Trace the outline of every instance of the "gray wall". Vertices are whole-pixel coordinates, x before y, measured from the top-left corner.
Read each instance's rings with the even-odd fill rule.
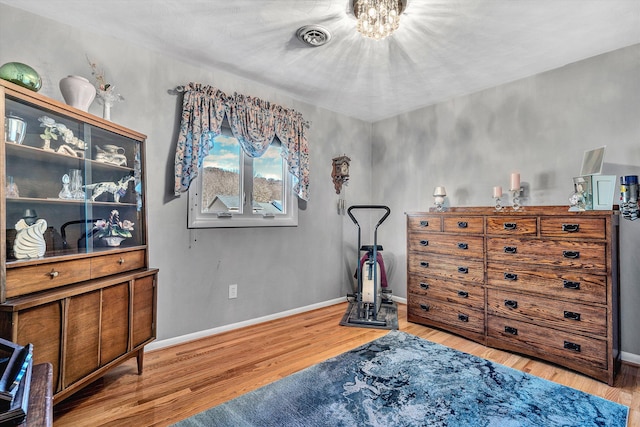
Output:
[[[640,174],[640,45],[635,45],[547,72],[378,122],[373,125],[373,203],[387,203],[396,212],[423,211],[433,206],[433,187],[445,185],[451,206],[492,206],[492,187],[498,185],[507,190],[511,172],[518,171],[527,190],[526,205],[568,205],[568,197],[573,191],[572,177],[579,174],[584,150],[606,145],[604,174],[615,175]],[[640,335],[636,332],[640,321],[640,266],[638,252],[640,233],[640,221],[621,220],[621,241],[622,347],[625,352],[640,356]],[[405,217],[394,215],[389,226],[380,229],[385,249],[394,253],[399,265],[406,263]],[[391,278],[397,293],[406,296],[406,270],[399,267]]]
[[[350,203],[368,203],[370,196],[370,124],[290,99],[270,88],[223,72],[204,70],[122,41],[85,32],[0,4],[0,64],[12,61],[26,62],[40,72],[44,80],[43,94],[62,101],[58,81],[71,73],[92,79],[85,55],[96,61],[126,100],[112,107],[111,117],[113,121],[148,135],[147,148],[147,195],[150,255],[150,265],[159,268],[158,339],[167,339],[328,301],[346,295],[348,283],[345,257],[350,245],[342,245],[343,228],[349,227],[349,222],[335,212],[337,198],[330,175],[332,158],[345,153],[352,158],[351,179],[347,190]],[[177,123],[180,111],[179,97],[167,91],[190,81],[212,84],[229,93],[238,92],[258,97],[300,111],[306,120],[312,122],[308,137],[310,145],[311,201],[300,207],[298,228],[212,229],[189,231],[186,226],[187,196],[173,197],[173,169]],[[228,300],[228,284],[238,284],[238,299]],[[101,107],[95,101],[89,111],[101,117]]]
[[[148,134],[147,152],[150,264],[160,268],[158,320],[158,339],[167,339],[320,303],[345,295],[355,261],[355,228],[349,219],[335,214],[336,197],[330,177],[331,158],[344,153],[352,158],[351,179],[345,193],[347,204],[370,203],[389,204],[393,213],[380,229],[379,241],[385,246],[385,261],[395,294],[405,297],[405,211],[424,210],[431,207],[433,186],[446,185],[452,205],[490,205],[493,185],[508,186],[510,172],[518,170],[530,190],[525,204],[565,204],[572,190],[571,179],[579,171],[583,150],[607,144],[605,174],[640,174],[640,79],[640,46],[631,47],[567,66],[563,68],[385,120],[372,125],[296,101],[268,87],[223,72],[201,69],[125,42],[88,33],[0,4],[0,64],[17,60],[35,67],[44,78],[43,94],[62,101],[57,82],[69,73],[91,77],[85,54],[97,61],[127,100],[112,108],[112,121]],[[301,206],[297,228],[259,229],[186,230],[187,197],[173,198],[173,161],[180,98],[167,91],[190,80],[213,85],[229,93],[234,91],[256,96],[300,111],[312,124],[309,136],[311,155],[311,201]],[[640,341],[634,329],[640,322],[639,264],[635,262],[640,224],[622,220],[623,350],[640,356]],[[239,284],[238,300],[227,300],[227,290],[230,283]],[[101,115],[100,106],[94,103],[89,112]],[[286,256],[273,255],[277,250],[286,252]]]

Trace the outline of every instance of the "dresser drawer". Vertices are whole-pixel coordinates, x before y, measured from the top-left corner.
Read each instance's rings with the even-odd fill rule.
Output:
[[[483,259],[484,245],[484,238],[480,236],[462,236],[438,234],[414,233],[409,233],[408,237],[409,251],[424,252],[474,258]]]
[[[6,275],[6,297],[9,298],[54,288],[90,279],[91,263],[89,258],[75,260],[42,264],[17,268],[7,268]]]
[[[476,234],[484,234],[484,224],[483,217],[477,217],[457,216],[453,217],[445,216],[443,219],[443,231],[453,233]]]
[[[408,285],[408,293],[426,297],[432,300],[436,300],[464,305],[468,307],[480,310],[484,310],[484,287],[458,282],[454,282],[433,278],[427,278],[414,275],[410,275]]]
[[[422,254],[412,253],[409,258],[408,267],[408,272],[427,277],[436,277],[484,284],[484,264],[482,260],[463,259],[459,258],[439,256],[428,254]]]
[[[413,216],[407,216],[407,225],[409,231],[438,232],[442,232],[442,220],[440,216],[432,215],[419,215]]]
[[[606,220],[603,218],[579,218],[575,217],[557,218],[542,218],[540,224],[541,232],[541,236],[546,237],[565,237],[584,238],[605,239]]]
[[[570,271],[534,268],[527,269],[516,268],[512,265],[493,263],[488,263],[487,274],[487,285],[494,287],[500,287],[508,290],[521,291],[548,295],[552,295],[557,298],[603,304],[607,304],[607,277],[585,273],[578,271]]]
[[[607,311],[605,307],[590,305],[547,298],[492,289],[487,289],[487,304],[488,314],[529,322],[539,325],[543,324],[550,327],[595,335],[606,336],[607,328]]]
[[[579,268],[591,271],[606,272],[606,243],[557,240],[553,240],[502,238],[487,238],[487,261],[492,262],[515,262],[533,264],[537,266]]]
[[[96,278],[119,273],[141,268],[145,266],[145,250],[136,250],[138,251],[123,252],[110,255],[106,255],[92,259],[91,266],[91,278]]]
[[[408,300],[408,305],[407,309],[409,314],[423,318],[444,326],[449,326],[466,330],[481,334],[484,334],[484,312],[471,309],[465,306],[436,300],[431,300],[425,297],[417,296],[412,295]]]
[[[488,314],[487,334],[489,338],[493,338],[508,344],[509,349],[515,348],[524,353],[539,356],[547,360],[551,354],[561,361],[579,361],[600,369],[607,369],[607,341],[588,337],[567,331],[550,329],[546,327],[531,324],[517,320],[504,318]]]
[[[514,235],[518,236],[525,235],[537,235],[537,217],[510,217],[512,218],[496,216],[494,217],[487,217],[486,222],[487,234],[504,235]]]

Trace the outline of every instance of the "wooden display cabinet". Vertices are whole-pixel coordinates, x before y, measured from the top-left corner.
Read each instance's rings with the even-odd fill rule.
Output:
[[[0,124],[5,130],[0,153],[0,336],[20,344],[34,343],[34,363],[51,363],[53,370],[53,389],[56,402],[104,374],[110,368],[132,357],[137,357],[138,373],[142,372],[144,346],[156,337],[157,269],[149,268],[146,219],[144,153],[146,136],[0,79]],[[100,229],[111,219],[120,223],[127,237],[115,246],[107,241]],[[82,186],[74,185],[73,176],[80,176]],[[100,193],[98,187],[108,191]]]

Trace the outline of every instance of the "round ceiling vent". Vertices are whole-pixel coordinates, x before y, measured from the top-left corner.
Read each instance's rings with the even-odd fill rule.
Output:
[[[302,27],[298,29],[296,34],[298,39],[307,45],[313,47],[317,47],[327,44],[331,39],[331,34],[324,28],[320,26],[316,25],[308,25]]]

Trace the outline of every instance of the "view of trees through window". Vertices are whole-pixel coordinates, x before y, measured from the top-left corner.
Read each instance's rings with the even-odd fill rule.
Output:
[[[242,212],[242,170],[243,153],[239,143],[233,136],[224,133],[214,138],[214,147],[204,159],[202,171],[202,194],[203,210],[211,212]],[[263,156],[253,159],[245,169],[243,173],[252,175],[251,181],[244,181],[246,186],[251,187],[243,189],[248,196],[253,193],[253,213],[282,213],[282,205],[284,196],[283,179],[283,160],[280,155],[281,149],[279,144],[272,144]]]

